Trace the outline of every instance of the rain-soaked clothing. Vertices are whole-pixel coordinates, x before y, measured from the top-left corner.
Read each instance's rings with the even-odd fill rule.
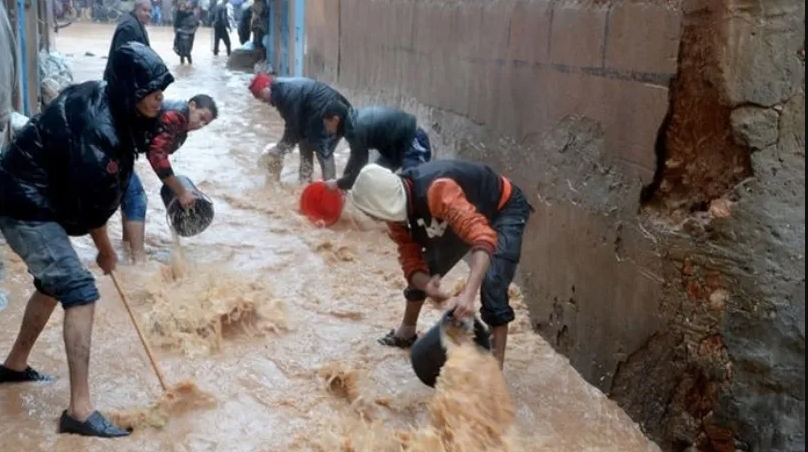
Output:
[[[178,150],[187,138],[189,126],[189,110],[187,101],[164,101],[158,123],[147,151],[147,157],[152,168],[156,174],[161,180],[174,175],[169,156]],[[130,184],[122,200],[121,211],[127,221],[134,221],[145,222],[148,200],[145,190],[138,175],[133,172]]]
[[[490,326],[504,325],[514,320],[514,313],[509,304],[508,288],[513,279],[520,259],[522,239],[532,208],[519,188],[487,166],[475,163],[450,160],[437,160],[401,172],[408,195],[408,219],[406,224],[389,223],[390,236],[398,245],[400,263],[407,281],[417,272],[444,276],[470,251],[484,251],[492,258],[481,288],[481,318]],[[404,296],[410,301],[422,301],[427,297],[423,291],[408,286]]]
[[[349,190],[353,185],[360,170],[369,162],[369,151],[374,148],[381,155],[375,163],[394,171],[413,167],[431,160],[431,146],[426,132],[418,126],[414,116],[396,108],[384,107],[367,107],[350,110],[341,127],[344,131],[344,136],[350,147],[350,156],[342,177],[336,181],[340,189]]]
[[[135,104],[151,92],[165,89],[174,79],[159,56],[149,48],[139,43],[129,43],[118,49],[110,61],[111,72],[108,82],[91,81],[66,87],[40,114],[35,115],[16,137],[0,160],[0,227],[10,246],[26,263],[38,290],[59,300],[65,308],[77,304],[95,301],[99,296],[92,277],[82,265],[72,248],[68,236],[80,236],[104,225],[119,206],[132,176],[136,152],[145,150],[145,146],[157,120],[139,117]]]
[[[141,43],[146,46],[150,46],[148,33],[144,26],[138,21],[133,12],[122,15],[113,34],[108,54],[108,60],[104,75],[104,80],[109,80],[111,65],[111,58],[114,51],[125,44],[132,41]]]
[[[195,35],[199,26],[199,22],[196,17],[193,11],[189,10],[178,10],[175,14],[173,26],[175,31],[175,36],[173,48],[174,52],[184,61],[185,58],[190,58],[193,50]]]
[[[273,79],[271,86],[271,93],[270,104],[276,108],[285,123],[284,133],[278,145],[282,149],[290,149],[299,144],[307,149],[311,149],[322,159],[331,159],[340,137],[330,134],[326,131],[322,116],[325,110],[333,100],[337,100],[350,107],[348,100],[336,90],[324,83],[312,79],[301,77],[282,77]]]

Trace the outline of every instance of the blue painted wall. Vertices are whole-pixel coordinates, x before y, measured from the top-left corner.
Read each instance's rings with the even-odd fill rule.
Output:
[[[293,76],[303,76],[305,39],[305,6],[306,0],[295,0],[294,17],[295,40],[294,45],[294,59]]]
[[[290,29],[289,18],[289,0],[281,0],[280,17],[280,25],[279,29],[280,35],[280,52],[277,73],[282,76],[287,76],[290,74],[289,67],[289,33]]]
[[[267,8],[269,16],[267,34],[264,38],[264,47],[266,50],[266,56],[267,60],[271,65],[274,70],[275,68],[275,37],[276,29],[275,12],[276,4],[274,0],[267,0],[269,7]]]
[[[20,75],[22,84],[23,114],[30,117],[30,111],[28,103],[28,96],[29,90],[28,81],[27,42],[26,35],[27,37],[25,22],[25,0],[17,0],[17,4],[18,12],[17,17],[19,53],[20,57],[19,64],[21,71]]]

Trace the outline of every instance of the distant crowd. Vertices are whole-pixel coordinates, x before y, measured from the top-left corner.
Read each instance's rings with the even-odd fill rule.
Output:
[[[124,14],[132,10],[132,1],[110,0],[53,0],[54,14],[58,21],[115,22]],[[174,16],[180,3],[176,0],[150,0],[152,5],[152,11],[151,24],[156,25],[172,26],[174,22]],[[221,0],[191,0],[190,3],[195,14],[203,26],[211,27],[213,23],[213,16],[212,12]],[[250,15],[255,0],[230,0],[228,8],[228,15],[231,22],[231,28],[235,29],[241,20],[244,14]],[[259,8],[266,9],[266,0],[260,0]]]

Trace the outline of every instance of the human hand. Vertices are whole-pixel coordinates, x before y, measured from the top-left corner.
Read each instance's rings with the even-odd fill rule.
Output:
[[[325,182],[325,186],[328,190],[335,191],[339,190],[338,186],[337,181],[332,179]]]
[[[453,306],[454,310],[453,315],[456,319],[463,319],[474,316],[474,304],[475,298],[473,295],[471,296],[462,293],[453,299]]]
[[[96,262],[103,271],[105,275],[109,274],[116,269],[118,258],[117,254],[112,250],[106,252],[99,252],[96,258]]]
[[[189,209],[195,205],[196,199],[194,195],[190,191],[186,190],[178,197],[178,199],[183,209]]]
[[[449,292],[441,288],[441,277],[436,275],[432,277],[426,285],[424,291],[429,298],[433,299],[436,303],[441,303],[452,298],[452,294]]]

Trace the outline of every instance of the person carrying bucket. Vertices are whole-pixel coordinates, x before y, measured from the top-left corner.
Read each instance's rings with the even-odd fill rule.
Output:
[[[376,149],[380,155],[375,163],[391,170],[408,169],[431,160],[432,155],[430,141],[425,131],[417,125],[416,117],[398,109],[389,107],[370,107],[354,109],[339,102],[332,102],[322,115],[322,119],[328,132],[344,136],[350,147],[350,156],[341,179],[327,181],[326,186],[332,190],[347,190],[351,188],[359,172],[369,162],[369,150]]]
[[[329,134],[322,119],[324,110],[334,101],[350,106],[346,98],[336,90],[324,83],[304,77],[280,77],[272,78],[265,74],[258,74],[253,79],[249,88],[254,97],[276,108],[285,123],[283,135],[279,143],[268,152],[270,174],[276,181],[280,180],[284,156],[292,150],[295,145],[299,145],[300,153],[299,179],[301,183],[311,182],[313,171],[313,161],[315,154],[319,162],[323,179],[328,180],[336,177],[336,168],[334,158],[334,151],[342,134]]]
[[[155,51],[140,43],[130,42],[116,49],[111,56],[108,82],[90,81],[67,87],[15,137],[0,161],[0,230],[11,248],[23,261],[32,277],[35,290],[29,299],[17,339],[0,369],[0,384],[53,380],[29,366],[30,352],[58,303],[64,310],[63,333],[70,377],[70,403],[59,420],[59,432],[100,437],[119,437],[130,434],[113,424],[93,407],[88,378],[95,304],[101,297],[92,274],[85,267],[71,244],[70,237],[90,235],[98,250],[96,262],[106,275],[116,269],[117,256],[107,233],[107,222],[117,209],[130,180],[138,148],[144,146],[157,118],[164,90],[175,80]]]
[[[481,297],[481,318],[492,330],[494,354],[502,367],[507,340],[508,324],[514,320],[514,312],[509,303],[508,288],[514,277],[520,257],[523,233],[533,209],[520,189],[508,179],[482,164],[451,160],[437,160],[412,167],[397,174],[377,164],[367,164],[359,172],[347,198],[360,210],[372,218],[388,223],[391,238],[397,243],[400,263],[409,286],[403,292],[407,302],[401,325],[378,341],[383,345],[408,348],[415,342],[417,321],[425,298],[429,297],[438,302],[450,301],[449,306],[456,318],[467,318],[474,315],[475,299],[478,292]],[[441,284],[440,278],[447,273],[470,251],[471,256],[468,280],[462,292],[454,298]]]
[[[205,94],[197,94],[187,101],[164,101],[159,116],[159,123],[147,151],[147,157],[152,168],[163,183],[173,191],[182,207],[186,209],[192,207],[196,200],[195,194],[188,190],[175,175],[168,157],[178,150],[186,140],[188,133],[203,128],[217,118],[218,114],[217,106],[213,98]],[[145,258],[144,240],[145,234],[145,222],[148,200],[139,176],[133,172],[130,183],[121,203],[121,209],[124,243],[128,245],[133,262],[142,262]]]

